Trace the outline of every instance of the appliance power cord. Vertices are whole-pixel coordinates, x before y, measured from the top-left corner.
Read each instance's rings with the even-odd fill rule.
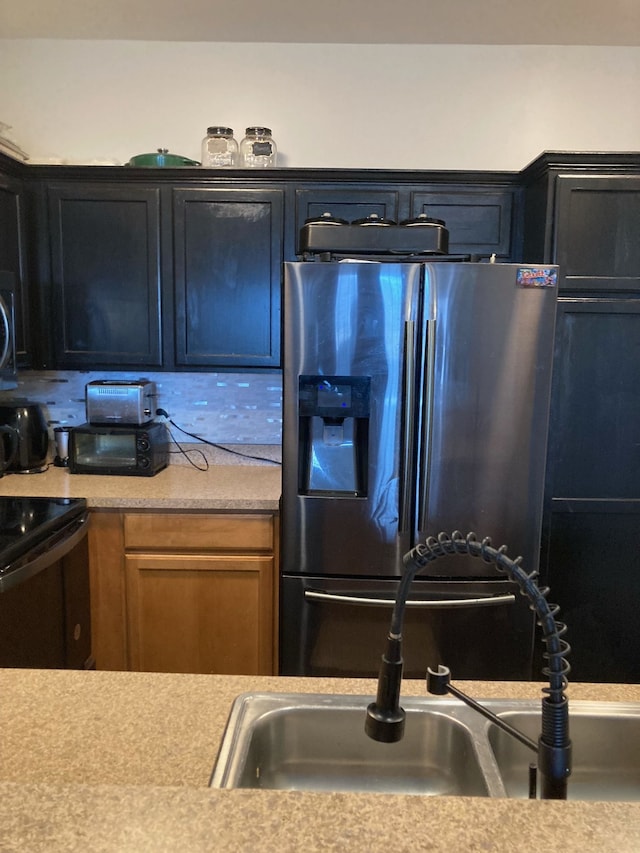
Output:
[[[164,417],[176,429],[188,436],[202,443],[210,446],[241,457],[270,463],[277,465],[282,465],[280,461],[257,455],[249,454],[241,451],[235,450],[223,445],[208,440],[198,435],[188,431],[177,424],[163,408],[156,409],[156,416]],[[190,463],[199,470],[208,470],[209,464],[203,453],[197,449],[185,450],[176,439],[170,429],[169,431],[172,439],[179,449],[179,452],[183,453]],[[200,453],[207,467],[202,468],[195,464],[187,455],[192,452],[196,452]]]

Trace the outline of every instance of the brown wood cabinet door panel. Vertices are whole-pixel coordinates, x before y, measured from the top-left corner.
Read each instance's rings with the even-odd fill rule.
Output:
[[[92,511],[90,518],[88,541],[89,548],[92,649],[97,669],[118,671],[128,669],[126,639],[124,556],[123,519],[120,513]]]
[[[273,547],[273,518],[271,514],[260,515],[256,514],[239,515],[233,514],[149,514],[126,514],[124,524],[126,549],[177,550],[181,552],[187,551],[240,550],[246,553],[253,551],[271,551]]]
[[[146,555],[128,555],[126,559],[127,607],[131,669],[138,671],[155,671],[234,674],[272,674],[272,638],[274,561],[271,556],[238,557]]]

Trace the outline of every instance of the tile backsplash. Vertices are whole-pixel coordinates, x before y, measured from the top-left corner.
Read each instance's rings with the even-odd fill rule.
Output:
[[[156,382],[158,396],[156,407],[164,409],[178,426],[209,441],[222,444],[255,445],[280,445],[282,420],[282,382],[280,373],[259,374],[251,373],[183,373],[63,371],[35,371],[25,370],[18,373],[18,387],[11,391],[0,392],[0,399],[24,398],[42,405],[51,428],[60,425],[75,426],[86,422],[85,399],[85,384],[96,379],[147,379]],[[177,432],[175,436],[187,443],[194,440]]]

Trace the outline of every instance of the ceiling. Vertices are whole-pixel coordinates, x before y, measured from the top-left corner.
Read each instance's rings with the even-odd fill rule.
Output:
[[[482,0],[358,0],[0,0],[0,38],[103,39],[166,41],[409,44],[539,44],[640,46],[640,0]]]

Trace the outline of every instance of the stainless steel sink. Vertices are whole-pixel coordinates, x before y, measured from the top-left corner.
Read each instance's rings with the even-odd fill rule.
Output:
[[[406,701],[407,719],[404,739],[395,745],[373,742],[364,732],[365,697],[311,695],[245,694],[234,705],[211,782],[214,787],[266,788],[311,790],[400,792],[408,793],[489,796],[489,792],[473,737],[464,724],[435,708],[427,713]]]
[[[234,702],[210,782],[211,787],[378,792],[449,796],[522,797],[527,795],[528,767],[536,755],[465,705],[452,698],[404,697],[401,703],[407,713],[404,740],[387,745],[370,740],[364,733],[365,709],[373,697],[314,694],[250,693],[239,696]],[[574,746],[574,770],[569,782],[569,799],[640,800],[640,703],[601,703],[570,701],[571,736]],[[540,700],[486,700],[482,703],[536,741],[540,731]]]
[[[570,702],[570,733],[573,746],[573,768],[568,787],[568,799],[591,800],[640,801],[640,708],[637,704],[589,703]],[[489,725],[489,738],[508,797],[527,797],[527,769],[533,753],[496,726]],[[499,715],[516,728],[536,740],[540,731],[540,713],[514,710]]]

